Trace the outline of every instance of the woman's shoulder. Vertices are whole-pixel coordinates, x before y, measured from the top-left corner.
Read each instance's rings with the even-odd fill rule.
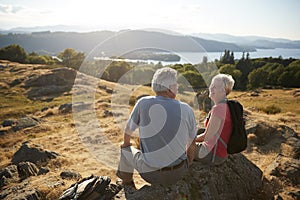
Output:
[[[218,104],[213,106],[211,112],[212,115],[223,116],[227,115],[226,114],[226,110],[227,112],[228,107],[227,103],[220,103]]]

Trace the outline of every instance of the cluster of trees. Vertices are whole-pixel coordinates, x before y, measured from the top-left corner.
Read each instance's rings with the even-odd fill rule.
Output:
[[[234,52],[230,52],[229,50],[225,50],[224,55],[218,60],[209,63],[207,57],[204,57],[202,63],[194,65],[190,64],[177,64],[168,66],[177,70],[179,75],[178,79],[179,85],[179,90],[187,90],[191,88],[195,90],[206,88],[210,83],[211,78],[218,73],[224,73],[232,75],[236,82],[235,89],[241,90],[252,89],[268,86],[271,87],[300,87],[300,59],[283,59],[282,57],[274,58],[264,58],[250,59],[249,53],[245,54],[239,59],[234,59]],[[100,60],[96,61],[87,62],[85,67],[81,71],[88,74],[114,82],[120,81],[132,84],[150,84],[153,75],[156,69],[163,67],[160,62],[157,64],[133,63],[121,61],[106,61]],[[34,52],[27,54],[23,48],[18,45],[11,45],[0,49],[0,58],[22,63],[51,64],[58,62],[50,56],[44,55],[39,55]],[[62,65],[73,68],[78,70],[85,58],[85,53],[77,52],[69,47],[57,55]]]
[[[27,53],[21,46],[14,44],[10,45],[2,48],[0,48],[0,59],[10,60],[10,61],[14,62],[36,64],[51,64],[60,63],[65,66],[73,68],[78,69],[85,58],[85,57],[84,53],[78,52],[77,53],[74,49],[68,48],[58,54],[57,57],[61,60],[55,59],[56,58],[48,55],[40,55],[35,52],[32,52],[28,54]]]
[[[202,63],[194,65],[190,64],[182,64],[168,65],[177,70],[179,75],[178,79],[180,91],[191,89],[186,87],[191,87],[195,90],[200,90],[208,86],[212,77],[218,73],[224,73],[232,75],[235,80],[235,89],[242,90],[253,89],[263,87],[300,87],[300,60],[291,58],[287,59],[283,59],[282,57],[274,58],[271,57],[267,58],[250,59],[250,53],[244,53],[240,59],[234,59],[234,52],[227,51],[226,49],[222,57],[214,62],[208,62],[204,56]],[[118,81],[122,76],[122,80],[128,83],[139,84],[151,83],[151,79],[156,69],[162,67],[162,64],[137,66],[138,64],[121,62],[112,62],[104,71],[102,78],[112,81]]]
[[[244,54],[241,59],[237,60],[230,64],[222,62],[222,58],[217,64],[220,73],[226,73],[232,75],[236,82],[235,88],[241,90],[249,89],[253,89],[261,87],[300,87],[300,60],[295,59],[291,58],[287,59],[283,59],[281,56],[277,58],[263,58],[251,59],[248,52],[245,59]]]
[[[4,59],[9,60],[15,62],[23,63],[40,64],[51,64],[55,63],[55,61],[51,56],[45,55],[38,55],[37,53],[33,52],[32,52],[28,54],[26,52],[21,46],[14,44],[13,44],[0,49],[0,59]]]

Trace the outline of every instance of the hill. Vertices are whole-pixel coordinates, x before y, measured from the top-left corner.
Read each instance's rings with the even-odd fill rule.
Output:
[[[276,48],[299,49],[300,47],[300,41],[295,41],[287,39],[277,38],[272,38],[256,36],[235,36],[227,34],[217,34],[199,33],[195,33],[191,35],[209,40],[224,41],[237,44],[237,45],[246,46],[252,47],[258,49],[271,49]]]
[[[231,43],[209,40],[203,39],[196,37],[177,35],[173,35],[160,32],[146,31],[140,31],[136,30],[134,31],[119,31],[121,32],[104,31],[84,33],[68,32],[52,32],[48,31],[40,32],[36,32],[25,34],[6,34],[0,35],[0,47],[4,47],[13,44],[17,44],[23,47],[28,52],[32,52],[45,53],[55,55],[67,48],[72,48],[78,51],[88,53],[98,45],[101,45],[101,53],[103,53],[107,56],[119,56],[134,50],[141,49],[154,49],[162,51],[181,52],[223,52],[225,48],[235,52],[250,51],[255,51],[255,49],[238,45]]]
[[[33,196],[39,196],[43,199],[57,199],[62,192],[81,177],[86,177],[92,174],[110,176],[112,180],[116,180],[115,171],[115,155],[118,155],[119,145],[123,137],[122,124],[126,122],[129,112],[138,96],[145,94],[152,94],[150,88],[145,86],[123,85],[93,78],[70,69],[57,65],[40,65],[22,64],[5,61],[0,61],[0,103],[1,109],[0,120],[1,124],[0,129],[0,176],[0,199],[25,199],[24,195]],[[299,140],[300,122],[298,105],[299,97],[299,89],[290,89],[288,90],[265,90],[245,92],[233,92],[230,98],[239,100],[245,106],[249,142],[247,150],[241,154],[244,158],[239,160],[243,163],[246,158],[263,172],[264,178],[262,195],[269,198],[263,199],[299,199],[299,152],[300,144]],[[282,107],[282,112],[275,115],[268,115],[261,111],[266,102]],[[195,94],[187,92],[177,95],[179,99],[192,105]],[[201,110],[194,109],[200,127],[206,114]],[[139,189],[148,184],[141,179],[139,175],[135,174],[136,185]],[[25,159],[30,160],[31,164],[20,164],[19,161]],[[223,169],[217,168],[210,170],[220,174]],[[228,170],[233,167],[229,161],[225,166]],[[193,185],[195,191],[204,185]],[[200,170],[195,164],[193,170]],[[125,196],[121,196],[116,199],[125,199]],[[214,179],[215,184],[219,179]],[[210,174],[209,170],[204,172]]]

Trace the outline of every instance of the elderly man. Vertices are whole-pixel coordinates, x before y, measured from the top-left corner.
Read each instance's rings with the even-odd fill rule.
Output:
[[[152,81],[152,88],[156,95],[144,97],[139,100],[134,107],[126,126],[124,136],[124,140],[121,146],[121,155],[120,162],[118,167],[117,176],[121,178],[122,184],[135,188],[133,180],[133,172],[135,168],[144,180],[152,184],[170,185],[175,183],[183,177],[188,170],[188,166],[192,161],[194,157],[194,151],[190,145],[195,138],[197,129],[194,114],[192,109],[188,104],[175,100],[178,88],[176,78],[177,74],[176,70],[166,67],[157,70],[154,75]],[[137,149],[132,146],[130,141],[132,133],[137,127],[139,131],[140,145],[140,149]]]

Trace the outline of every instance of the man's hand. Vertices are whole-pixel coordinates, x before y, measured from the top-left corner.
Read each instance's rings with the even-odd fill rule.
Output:
[[[125,148],[131,146],[133,144],[131,143],[123,143],[122,145],[121,143],[121,148]]]
[[[130,141],[131,136],[127,134],[126,135],[126,131],[124,134],[124,138],[123,143],[121,146],[121,148],[125,148],[132,145],[132,143]]]
[[[195,140],[197,142],[203,142],[205,138],[205,133],[201,133],[203,134],[198,135]]]
[[[194,159],[196,148],[196,139],[195,139],[191,142],[190,146],[187,147],[186,153],[188,161],[188,164],[191,165]]]

